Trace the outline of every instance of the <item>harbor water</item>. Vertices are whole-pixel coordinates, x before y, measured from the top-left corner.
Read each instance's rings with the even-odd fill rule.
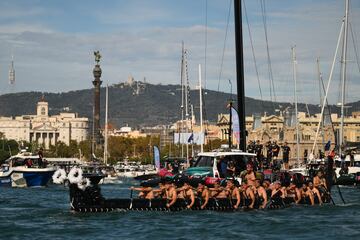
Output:
[[[123,212],[101,213],[74,213],[70,211],[68,188],[61,186],[51,185],[45,188],[0,188],[0,239],[138,239],[266,239],[360,239],[360,188],[348,187],[342,187],[341,191],[347,204],[342,204],[335,186],[333,189],[333,197],[336,205],[314,206],[293,206],[285,209],[244,211],[228,213],[208,211],[160,212]],[[102,185],[102,192],[105,197],[129,197],[129,187],[136,182],[126,182],[118,185]]]

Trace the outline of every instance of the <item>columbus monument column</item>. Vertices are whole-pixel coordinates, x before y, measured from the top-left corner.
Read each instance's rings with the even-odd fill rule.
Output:
[[[92,82],[94,86],[94,96],[93,117],[93,142],[95,149],[100,143],[101,138],[100,119],[100,87],[102,83],[103,82],[99,79],[101,78],[102,71],[99,64],[101,56],[99,51],[95,51],[97,52],[94,52],[95,60],[95,66],[93,70],[94,79]]]

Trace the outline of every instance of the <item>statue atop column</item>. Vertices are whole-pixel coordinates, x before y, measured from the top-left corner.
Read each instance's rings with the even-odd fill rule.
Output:
[[[95,60],[96,64],[99,64],[101,57],[100,52],[98,51],[94,51]]]
[[[94,129],[92,139],[93,137],[93,143],[92,145],[93,149],[93,153],[96,149],[101,143],[101,136],[100,115],[100,87],[102,83],[101,78],[102,71],[99,63],[100,63],[101,56],[99,51],[94,51],[95,61],[95,65],[93,70],[94,80],[92,81],[94,88],[94,92],[93,119],[93,127]]]

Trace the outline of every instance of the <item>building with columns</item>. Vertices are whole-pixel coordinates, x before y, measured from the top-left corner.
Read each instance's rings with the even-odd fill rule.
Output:
[[[297,147],[296,138],[296,128],[294,122],[295,119],[287,119],[283,116],[272,115],[266,116],[247,116],[246,119],[247,141],[251,140],[252,141],[258,140],[264,144],[269,141],[275,140],[281,145],[286,141],[291,149],[290,157],[295,159],[297,155],[296,151]],[[309,116],[303,112],[298,112],[299,138],[299,155],[301,159],[306,157],[312,150],[315,140],[317,129],[320,119],[320,114],[316,114]],[[330,140],[334,148],[336,140],[339,136],[339,132],[341,119],[337,114],[331,114],[331,121],[333,124],[333,128],[330,123],[330,116],[324,118],[324,126],[319,134],[315,144],[314,154],[317,155],[319,150],[324,150],[323,147],[326,142]],[[360,142],[360,112],[353,112],[351,116],[344,117],[344,142]],[[228,138],[229,118],[229,114],[219,114],[217,124],[220,128],[220,138],[224,140]]]
[[[54,145],[58,142],[63,142],[69,146],[71,139],[79,142],[87,139],[89,125],[88,118],[79,118],[76,113],[71,113],[65,112],[58,115],[49,116],[49,108],[48,103],[43,97],[37,104],[36,115],[25,115],[13,117],[0,117],[0,132],[3,133],[6,139],[12,139],[18,141],[24,141],[41,145],[46,149],[48,149],[50,145]]]

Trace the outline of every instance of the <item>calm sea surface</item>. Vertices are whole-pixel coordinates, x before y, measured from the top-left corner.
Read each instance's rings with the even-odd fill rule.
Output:
[[[15,189],[9,188],[0,188],[0,239],[148,239],[283,239],[360,239],[360,188],[341,188],[346,204],[342,204],[335,188],[333,190],[333,197],[337,205],[329,205],[320,207],[296,206],[285,209],[277,210],[223,213],[208,211],[201,212],[189,211],[176,213],[166,212],[129,212],[95,213],[88,214],[80,213],[73,213],[69,211],[69,197],[67,187],[51,185],[46,188]],[[131,181],[123,184],[101,186],[105,197],[128,197]]]

